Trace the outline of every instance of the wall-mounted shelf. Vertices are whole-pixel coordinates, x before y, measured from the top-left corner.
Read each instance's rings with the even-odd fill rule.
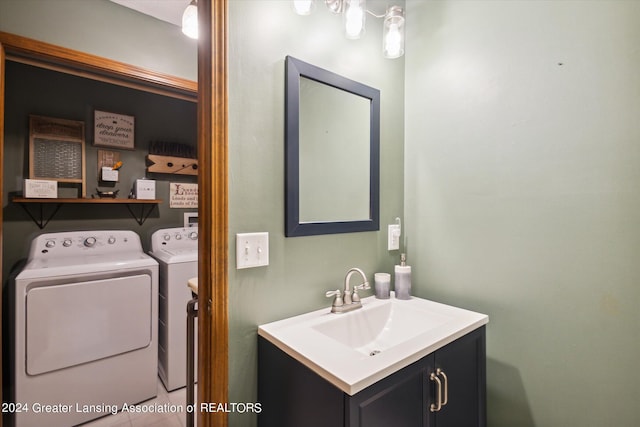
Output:
[[[156,199],[150,200],[146,200],[115,198],[97,198],[93,199],[85,198],[34,198],[14,197],[12,201],[20,205],[39,228],[43,229],[48,223],[57,213],[63,204],[111,204],[126,205],[129,211],[139,225],[143,224],[156,206],[163,201]],[[54,209],[46,219],[44,215],[44,205],[53,205]],[[38,212],[34,213],[29,207],[31,205],[37,205]],[[137,206],[140,208],[137,213],[133,206]]]

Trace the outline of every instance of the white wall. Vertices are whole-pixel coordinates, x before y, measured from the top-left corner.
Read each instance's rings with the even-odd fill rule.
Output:
[[[636,367],[640,354],[640,71],[640,1],[419,1],[409,0],[407,16],[405,182],[405,223],[409,238],[408,256],[414,268],[416,294],[490,314],[488,337],[488,418],[491,427],[640,425],[640,375]]]

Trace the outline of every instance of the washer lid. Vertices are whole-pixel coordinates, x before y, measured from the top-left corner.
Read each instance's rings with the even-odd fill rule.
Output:
[[[106,272],[115,272],[159,265],[154,259],[144,253],[136,252],[131,253],[92,255],[87,255],[72,257],[61,257],[48,259],[39,258],[30,260],[21,272],[16,276],[16,280],[21,279],[30,279],[78,275]]]
[[[198,251],[193,249],[186,249],[160,249],[149,254],[158,260],[167,264],[173,264],[191,262],[197,262],[198,258]]]

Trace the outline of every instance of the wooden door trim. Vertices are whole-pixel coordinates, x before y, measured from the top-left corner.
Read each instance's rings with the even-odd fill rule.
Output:
[[[199,387],[199,402],[228,402],[229,371],[228,366],[228,202],[228,146],[227,41],[227,0],[199,0],[198,5],[199,28],[211,31],[200,30],[198,46],[198,95],[198,151],[205,164],[213,167],[199,169],[199,256],[201,261],[199,267],[199,330],[200,334],[199,360],[209,360],[206,365],[200,364],[198,373]],[[200,426],[226,427],[229,419],[224,411],[210,413],[200,413],[198,420]]]
[[[197,97],[197,82],[113,60],[13,34],[0,31],[0,43],[4,46],[6,53],[6,58],[11,60],[83,77],[107,82],[137,89],[159,93],[168,96],[183,98],[195,101]]]
[[[205,40],[198,44],[198,77],[204,81],[195,82],[120,62],[0,31],[0,192],[2,187],[4,140],[4,72],[6,60],[12,60],[88,78],[198,102],[199,198],[199,279],[200,306],[198,364],[199,402],[228,402],[228,321],[227,262],[228,258],[227,185],[227,118],[226,29],[227,0],[199,0],[201,27],[212,31],[201,31]],[[226,413],[199,413],[199,425],[227,427]],[[2,213],[0,209],[0,243],[2,240]]]

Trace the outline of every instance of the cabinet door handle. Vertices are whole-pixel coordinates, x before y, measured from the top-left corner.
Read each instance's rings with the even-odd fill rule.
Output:
[[[443,382],[444,386],[444,400],[441,404],[441,406],[443,406],[447,405],[448,401],[448,380],[447,376],[443,370],[439,368],[435,371],[437,376],[442,376],[444,380]]]
[[[442,404],[442,383],[440,379],[436,373],[431,373],[430,376],[430,380],[436,382],[438,387],[437,388],[437,405],[433,403],[431,403],[430,407],[430,411],[433,412],[437,412],[441,410]]]

